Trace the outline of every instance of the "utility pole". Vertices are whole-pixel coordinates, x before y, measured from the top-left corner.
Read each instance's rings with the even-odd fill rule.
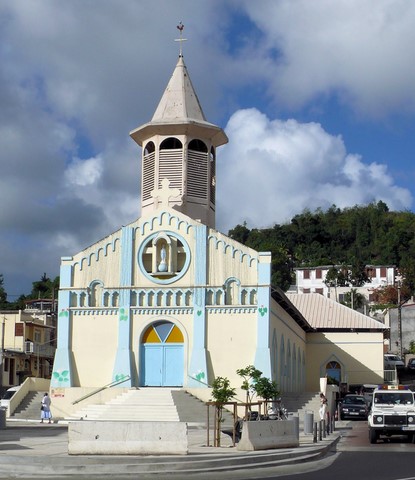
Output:
[[[3,387],[3,382],[4,362],[4,347],[5,325],[6,317],[3,316],[2,326],[1,339],[0,361],[0,392],[3,393],[2,391]]]
[[[401,283],[399,279],[397,283],[398,299],[398,337],[399,349],[398,353],[400,358],[403,359],[403,354],[402,335],[402,317],[401,312],[402,308],[401,299]]]

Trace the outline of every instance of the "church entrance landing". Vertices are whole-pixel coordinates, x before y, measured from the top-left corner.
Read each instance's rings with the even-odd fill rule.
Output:
[[[142,339],[141,372],[142,386],[157,386],[164,387],[183,386],[184,358],[184,342],[183,335],[179,328],[171,322],[165,321],[157,321],[148,327],[144,334]]]

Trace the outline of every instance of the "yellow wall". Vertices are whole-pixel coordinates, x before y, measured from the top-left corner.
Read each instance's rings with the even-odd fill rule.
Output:
[[[116,351],[118,335],[118,317],[115,315],[103,315],[99,316],[89,315],[73,315],[72,338],[72,347],[74,358],[74,379],[75,385],[84,385],[92,387],[98,387],[106,385],[112,381],[112,376]]]
[[[236,370],[247,366],[254,363],[257,333],[256,328],[256,313],[252,314],[240,314],[236,315],[218,314],[209,314],[207,321],[208,368],[208,375],[209,379],[219,376],[228,378],[232,384],[237,385],[241,383],[241,378],[236,374]]]
[[[374,384],[383,382],[383,333],[344,332],[346,333],[307,333],[307,380],[306,389],[309,391],[315,391],[319,390],[319,381],[320,377],[325,375],[325,366],[327,362],[334,361],[339,362],[342,368],[342,381],[351,384],[357,384],[370,383]]]
[[[305,343],[306,335],[303,330],[282,307],[272,300],[272,306],[270,328],[270,342],[271,350],[274,346],[274,335],[276,340],[276,351],[271,354],[276,356],[276,365],[273,374],[273,378],[277,383],[281,391],[289,392],[304,390],[303,381],[305,376],[304,369],[304,360],[306,348]],[[281,353],[282,345],[284,345],[284,359],[282,360]],[[295,376],[293,372],[294,367],[296,369]]]

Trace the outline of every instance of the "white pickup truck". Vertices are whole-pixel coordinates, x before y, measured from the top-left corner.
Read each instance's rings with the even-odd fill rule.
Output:
[[[380,436],[383,435],[388,437],[394,435],[407,435],[409,441],[415,442],[415,414],[414,393],[405,386],[389,385],[384,385],[375,389],[373,393],[372,403],[368,418],[369,434],[370,443],[376,443]]]

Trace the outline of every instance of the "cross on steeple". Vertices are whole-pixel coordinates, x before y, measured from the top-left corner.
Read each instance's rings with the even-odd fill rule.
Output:
[[[179,39],[175,39],[175,41],[180,42],[179,57],[182,57],[182,42],[187,41],[187,39],[183,38],[182,39],[183,28],[184,30],[184,26],[181,21],[178,26],[177,24],[177,29],[178,29],[180,33],[180,37]]]
[[[178,197],[180,194],[180,190],[177,188],[169,188],[170,182],[167,178],[163,178],[161,182],[161,189],[155,189],[151,192],[151,196],[155,199],[154,205],[157,209],[160,201],[161,207],[165,208],[169,206],[169,202],[170,198],[174,197]]]

